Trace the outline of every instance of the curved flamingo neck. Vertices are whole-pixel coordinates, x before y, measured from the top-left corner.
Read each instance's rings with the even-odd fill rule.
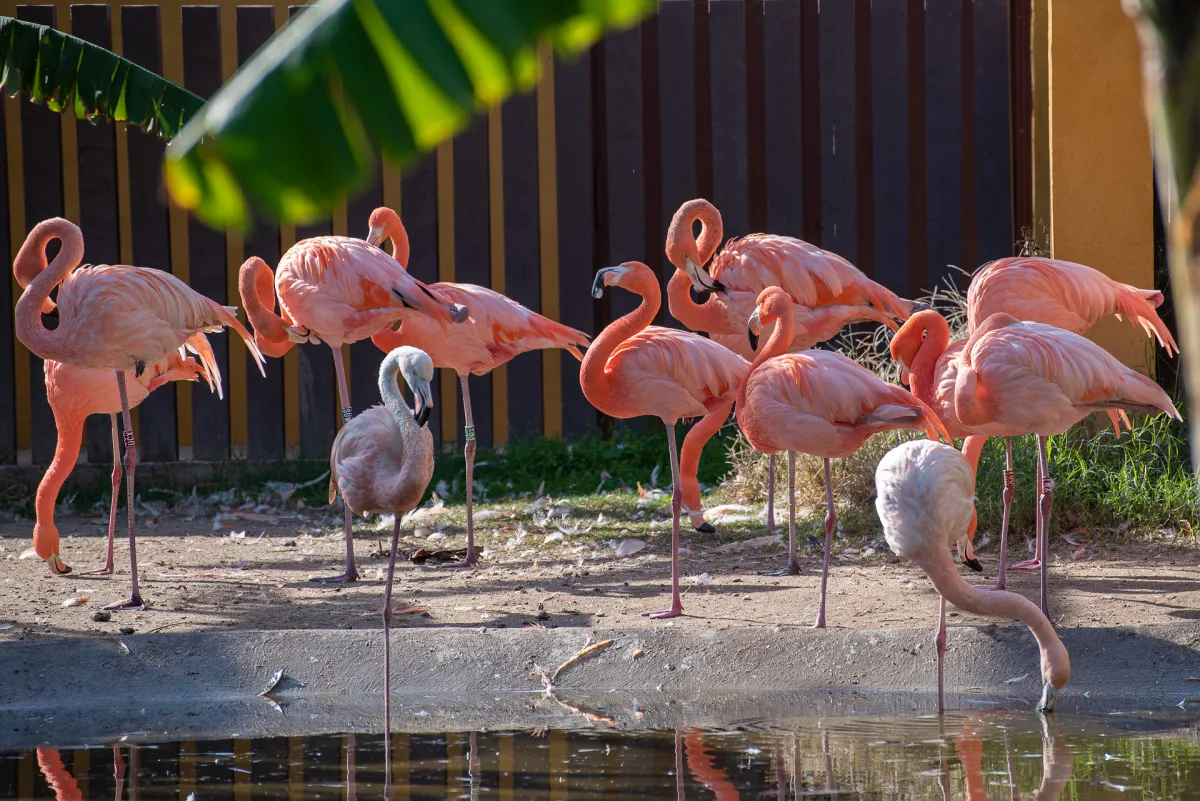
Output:
[[[926,336],[917,351],[910,369],[910,386],[913,393],[928,405],[933,405],[936,388],[936,366],[939,359],[945,352],[950,343],[950,329],[945,319],[939,315],[930,315],[930,325],[926,329]]]
[[[723,237],[723,224],[719,211],[707,200],[698,198],[684,203],[674,215],[668,230],[666,245],[666,254],[676,266],[682,268],[682,257],[694,255],[698,266],[703,266],[712,258]],[[698,220],[701,224],[701,232],[698,238],[693,234],[693,224]]]
[[[410,241],[405,227],[397,215],[389,223],[385,231],[385,236],[391,240],[392,246],[392,255],[406,270],[410,260]]]
[[[55,421],[57,432],[57,440],[53,459],[37,488],[35,503],[36,521],[33,534],[33,546],[38,556],[45,561],[60,554],[60,537],[54,521],[56,502],[62,487],[74,468],[79,457],[82,441],[83,419],[74,416],[55,414]]]
[[[50,293],[82,260],[84,249],[82,234],[77,226],[63,218],[55,218],[40,223],[31,231],[22,246],[14,263],[14,272],[20,281],[23,277],[28,279],[25,290],[15,306],[15,322],[18,339],[39,357],[54,359],[60,344],[69,333],[66,326],[49,332],[43,325],[40,317],[44,309],[54,307],[49,298]],[[45,248],[52,239],[61,240],[61,248],[55,259],[46,266]]]
[[[419,429],[412,411],[408,406],[399,387],[400,369],[399,359],[390,354],[380,368],[378,385],[383,403],[392,415],[405,441]]]
[[[647,276],[637,273],[628,274],[621,287],[641,296],[642,301],[636,309],[612,322],[594,339],[587,349],[580,368],[580,384],[590,403],[599,408],[612,398],[610,378],[605,369],[612,354],[619,345],[651,324],[661,306],[660,290],[646,269]]]
[[[722,220],[715,207],[707,202],[697,208],[693,218],[699,220],[702,226],[700,235],[696,241],[702,265],[707,263],[714,255],[723,238],[723,225]],[[691,221],[688,225],[690,233]]]
[[[275,311],[276,304],[273,271],[262,259],[255,257],[245,262],[239,272],[239,290],[245,311],[253,327],[255,343],[266,357],[279,358],[286,354],[295,344],[288,338],[284,321]]]
[[[762,325],[766,325],[773,319],[775,323],[774,329],[766,341],[760,345],[757,353],[739,387],[737,405],[738,410],[743,408],[750,375],[766,361],[789,351],[795,328],[794,315],[789,302],[787,308],[779,308],[784,304],[772,304],[766,311],[765,320],[761,320]]]
[[[667,291],[668,307],[672,315],[690,330],[714,333],[724,332],[728,327],[723,310],[719,305],[716,297],[711,293],[705,303],[699,304],[692,299],[691,293],[692,283],[684,272],[677,269],[668,282]]]

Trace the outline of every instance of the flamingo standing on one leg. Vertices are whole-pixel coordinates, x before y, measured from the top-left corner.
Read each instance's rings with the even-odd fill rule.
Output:
[[[972,433],[963,449],[969,464],[976,464],[982,443],[989,436],[1018,436],[1031,433],[1038,435],[1039,474],[1042,478],[1038,508],[1038,540],[1042,554],[1048,540],[1053,484],[1048,472],[1047,436],[1063,433],[1092,413],[1116,410],[1164,413],[1176,419],[1181,417],[1164,391],[1152,380],[1121,364],[1103,348],[1079,335],[1048,325],[1019,321],[1007,314],[993,314],[964,342],[950,344],[949,326],[941,315],[929,309],[915,315],[904,324],[891,343],[891,355],[907,367],[914,393],[936,410],[951,431]],[[1046,559],[1041,562],[1041,609],[1046,614]],[[968,526],[960,534],[966,539]]]
[[[136,559],[134,501],[136,446],[131,423],[125,372],[132,369],[137,377],[170,357],[194,340],[195,335],[232,327],[244,340],[259,366],[264,371],[263,358],[252,337],[235,316],[236,307],[226,307],[196,292],[174,276],[161,270],[117,265],[88,266],[77,269],[84,252],[82,233],[76,225],[60,217],[41,222],[29,233],[18,254],[14,272],[30,281],[15,308],[17,338],[35,355],[81,368],[114,370],[121,404],[124,430],[131,573],[131,594],[129,600],[110,608],[144,609],[139,590]],[[45,329],[40,314],[54,307],[48,295],[56,285],[59,289],[57,304],[60,322],[56,330]],[[52,262],[46,265],[46,245],[55,238],[61,240],[61,249]],[[213,376],[214,383],[220,383],[219,373]]]
[[[694,333],[650,325],[661,305],[661,292],[652,270],[638,261],[599,270],[593,283],[593,297],[601,298],[605,286],[619,286],[643,297],[637,309],[613,322],[594,339],[583,360],[579,379],[585,398],[604,414],[622,419],[645,415],[657,416],[666,426],[672,473],[672,602],[669,610],[651,614],[654,618],[673,617],[683,613],[679,589],[679,552],[680,515],[685,499],[698,510],[701,500],[696,470],[703,445],[728,417],[736,396],[738,383],[746,373],[747,361],[724,347]],[[683,454],[677,455],[674,425],[679,419],[702,417],[685,438]]]
[[[855,452],[872,434],[889,430],[924,430],[932,439],[946,430],[927,404],[906,390],[886,383],[844,355],[829,351],[785,352],[792,336],[791,300],[780,287],[768,287],[760,293],[758,305],[748,322],[752,342],[763,325],[776,321],[774,332],[760,349],[739,390],[736,413],[741,430],[755,450],[766,453],[789,452],[789,493],[794,489],[795,451],[823,457],[826,493],[825,542],[819,608],[814,628],[824,628],[828,570],[836,516],[832,487],[830,458],[841,458]],[[797,569],[794,500],[789,515],[789,569]]]
[[[385,353],[404,344],[419,347],[428,353],[436,367],[453,369],[459,377],[464,407],[466,477],[467,551],[465,561],[451,566],[472,566],[478,561],[473,534],[473,471],[476,443],[468,384],[468,375],[483,375],[520,354],[537,349],[562,348],[578,360],[583,360],[578,348],[587,346],[588,338],[586,334],[551,320],[490,289],[472,284],[441,282],[430,287],[441,296],[469,307],[471,315],[470,320],[447,331],[442,330],[425,317],[409,312],[401,313],[399,329],[385,330],[372,337],[372,341]],[[408,238],[400,218],[391,208],[379,207],[370,215],[367,243],[378,246],[386,239],[391,239],[395,257],[402,265],[408,261]]]
[[[47,359],[44,366],[47,397],[55,422],[57,435],[55,455],[38,487],[35,504],[36,518],[33,535],[34,550],[49,566],[53,575],[66,575],[72,570],[61,558],[59,533],[53,520],[58,493],[75,466],[80,450],[85,419],[92,414],[109,414],[112,424],[113,446],[112,493],[110,507],[106,563],[104,567],[86,572],[82,575],[111,575],[114,570],[114,541],[119,493],[122,476],[118,414],[121,410],[120,398],[109,371],[78,368]],[[125,373],[130,408],[136,407],[154,390],[170,381],[193,381],[201,374],[212,383],[209,374],[193,359],[171,354],[165,363],[152,366],[137,377],[132,370]],[[201,334],[196,338],[208,345]]]
[[[1097,270],[1075,262],[1037,257],[1015,257],[996,260],[982,266],[973,276],[967,295],[968,328],[972,333],[993,313],[1007,313],[1020,320],[1050,325],[1082,335],[1097,321],[1107,316],[1124,317],[1156,339],[1169,355],[1178,352],[1177,344],[1155,310],[1164,301],[1161,291],[1140,289],[1114,280]],[[1015,491],[1011,436],[1006,438],[1006,467],[1003,480],[1004,515],[1002,519],[1000,569],[996,587],[1004,588],[1009,514]],[[1039,538],[1035,558],[1012,565],[1011,569],[1040,569],[1042,556],[1041,543]],[[1108,410],[1119,437],[1118,411]]]
[[[744,337],[744,326],[763,288],[780,285],[796,303],[794,333],[788,351],[801,351],[832,338],[844,327],[855,322],[874,321],[896,328],[894,320],[906,320],[915,306],[869,278],[842,257],[795,238],[768,234],[753,234],[727,242],[720,253],[716,254],[724,233],[720,212],[706,199],[695,199],[685,202],[674,215],[668,231],[665,250],[669,260],[677,269],[667,286],[670,313],[691,330],[709,333],[712,338],[745,358],[755,358]],[[774,496],[775,454],[769,456],[768,527],[774,531]],[[692,228],[699,221],[702,231],[697,239]],[[764,337],[771,335],[769,327],[762,332]]]
[[[903,443],[885,454],[876,471],[876,507],[889,547],[898,555],[917,563],[925,572],[940,595],[939,624],[936,636],[938,697],[939,713],[944,709],[943,663],[946,644],[945,601],[973,614],[1014,618],[1026,624],[1039,644],[1043,690],[1037,709],[1044,712],[1053,711],[1058,692],[1070,678],[1069,656],[1048,618],[1032,603],[1019,594],[1002,590],[977,588],[964,581],[955,568],[947,547],[962,537],[974,511],[974,472],[967,458],[952,447],[941,443],[917,440]]]
[[[266,355],[280,358],[297,343],[328,344],[332,351],[337,380],[343,426],[353,415],[342,357],[342,345],[368,338],[395,324],[404,310],[411,310],[435,322],[443,337],[448,322],[462,323],[469,314],[467,309],[437,296],[383,252],[359,239],[337,236],[321,236],[302,240],[291,247],[284,255],[274,273],[262,259],[253,256],[240,267],[239,289],[246,311],[255,331],[255,339]],[[352,513],[348,506],[344,511],[346,550],[344,574],[318,581],[351,582],[358,578],[353,551]],[[274,311],[277,296],[281,314]]]
[[[432,475],[434,462],[432,436],[425,425],[432,407],[431,383],[434,367],[428,355],[416,348],[402,347],[391,351],[380,366],[379,387],[384,403],[366,410],[345,424],[336,436],[330,459],[329,502],[340,492],[346,507],[359,514],[389,513],[395,516],[382,611],[384,630],[385,714],[385,736],[390,736],[390,645],[391,595],[401,522],[405,514],[418,506]],[[401,374],[415,397],[416,415],[406,404],[396,381]]]

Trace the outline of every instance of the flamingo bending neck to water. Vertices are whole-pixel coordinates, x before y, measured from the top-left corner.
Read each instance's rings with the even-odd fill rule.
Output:
[[[77,226],[63,218],[54,218],[35,225],[21,247],[13,270],[26,288],[15,308],[17,338],[38,357],[88,369],[105,369],[115,372],[124,428],[131,573],[131,598],[111,608],[144,609],[139,590],[135,540],[134,483],[136,447],[130,416],[125,372],[131,369],[137,377],[192,343],[196,335],[232,327],[245,341],[262,372],[263,358],[249,333],[236,318],[236,307],[226,307],[196,292],[173,275],[159,270],[119,265],[78,266],[84,254],[83,235]],[[60,326],[50,331],[42,325],[41,313],[58,305]],[[60,239],[61,249],[50,265],[46,263],[46,247],[52,239]],[[221,383],[215,361],[204,366],[214,384]],[[48,297],[55,286],[60,288],[56,305]]]
[[[966,457],[950,446],[931,441],[917,440],[903,443],[885,454],[876,470],[876,507],[889,547],[898,555],[919,564],[940,595],[939,624],[936,637],[939,712],[944,709],[943,663],[946,644],[945,605],[946,599],[960,609],[974,614],[1013,618],[1027,624],[1039,644],[1043,690],[1038,710],[1053,711],[1058,692],[1070,678],[1069,656],[1046,615],[1021,595],[1003,590],[978,588],[967,583],[956,570],[948,548],[962,536],[972,516],[974,504],[974,471]]]
[[[488,288],[471,284],[440,282],[430,286],[435,293],[470,308],[470,320],[447,331],[436,327],[429,319],[411,312],[401,313],[399,325],[372,336],[373,343],[386,352],[403,345],[419,347],[429,355],[436,367],[453,369],[459,378],[463,400],[466,473],[467,554],[463,562],[451,566],[471,567],[477,560],[473,534],[473,474],[476,443],[468,384],[468,375],[483,375],[523,353],[539,349],[562,348],[578,360],[583,360],[578,348],[587,348],[588,338],[586,334],[549,319]],[[389,207],[378,207],[370,216],[367,243],[378,246],[386,239],[391,239],[396,260],[407,263],[408,237],[399,216]]]
[[[682,612],[679,585],[679,551],[680,517],[685,501],[690,509],[700,510],[700,491],[696,473],[702,448],[728,417],[741,379],[745,374],[747,361],[717,343],[693,333],[650,325],[661,305],[661,291],[652,270],[638,261],[599,270],[593,283],[593,297],[601,298],[605,286],[619,286],[643,298],[637,309],[611,323],[594,340],[583,359],[579,384],[589,402],[605,415],[622,419],[646,415],[658,417],[666,427],[672,473],[672,601],[670,609],[650,615],[655,618],[679,616]],[[687,433],[682,454],[677,454],[674,427],[681,418],[703,418]]]
[[[766,453],[789,452],[789,490],[794,498],[794,452],[808,453],[823,458],[826,494],[825,542],[819,607],[814,627],[824,628],[827,579],[836,517],[831,478],[831,459],[844,457],[856,451],[872,434],[889,430],[924,430],[932,439],[945,432],[940,421],[924,402],[902,388],[888,384],[847,357],[831,351],[785,352],[792,335],[791,300],[780,287],[767,287],[759,296],[758,305],[748,322],[751,337],[768,322],[776,322],[775,330],[760,350],[741,385],[737,400],[737,420],[745,437],[756,450]],[[798,573],[794,501],[790,504],[788,573]]]

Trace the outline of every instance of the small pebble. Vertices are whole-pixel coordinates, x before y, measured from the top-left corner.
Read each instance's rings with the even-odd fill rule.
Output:
[[[545,621],[550,619],[550,614],[544,610],[540,610],[537,615],[537,619]]]
[[[91,620],[97,622],[107,622],[111,621],[111,612],[103,610],[97,610],[92,613]]]
[[[131,635],[135,633],[135,629],[132,627],[121,627],[118,632],[123,635]]]

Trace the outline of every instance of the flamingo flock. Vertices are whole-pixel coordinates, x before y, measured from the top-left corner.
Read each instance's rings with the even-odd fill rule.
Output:
[[[261,371],[297,344],[327,344],[333,353],[343,420],[330,455],[330,504],[340,495],[345,509],[345,571],[331,581],[358,581],[353,548],[353,514],[392,513],[395,519],[382,611],[388,688],[390,601],[402,517],[419,504],[434,471],[433,439],[427,427],[435,367],[454,370],[461,382],[465,428],[467,547],[463,568],[478,565],[471,508],[475,441],[468,381],[530,350],[559,348],[581,361],[580,384],[587,401],[610,418],[658,417],[666,428],[672,476],[671,600],[655,619],[683,615],[679,560],[681,515],[702,533],[715,530],[704,518],[697,472],[704,446],[732,415],[749,444],[772,460],[766,524],[774,529],[774,458],[788,454],[790,547],[782,575],[799,574],[794,501],[795,453],[824,459],[825,540],[815,629],[825,627],[831,548],[837,521],[830,460],[848,456],[878,431],[915,430],[928,438],[898,445],[878,465],[876,506],[889,547],[922,568],[942,598],[936,641],[940,709],[946,601],[977,614],[1012,618],[1029,626],[1039,644],[1044,685],[1039,708],[1049,711],[1070,673],[1068,656],[1048,616],[1046,573],[1052,489],[1046,442],[1097,411],[1128,425],[1127,412],[1180,416],[1162,389],[1080,335],[1103,316],[1128,318],[1172,353],[1177,345],[1155,310],[1163,295],[1121,284],[1086,266],[1044,258],[1001,259],[981,267],[968,289],[968,337],[952,343],[946,319],[925,305],[902,299],[838,256],[793,237],[759,233],[724,242],[720,212],[708,200],[694,199],[681,205],[667,231],[665,254],[675,269],[665,289],[670,312],[691,331],[652,325],[664,292],[652,270],[636,260],[598,271],[592,289],[595,298],[611,287],[638,295],[641,304],[592,337],[536,313],[488,288],[467,284],[423,284],[407,271],[410,243],[399,215],[384,206],[371,213],[366,240],[328,235],[297,242],[274,267],[252,256],[239,269],[239,291],[253,334],[238,321],[235,310],[201,296],[166,271],[128,266],[83,265],[83,232],[59,217],[33,227],[12,266],[23,293],[16,305],[16,336],[46,363],[46,387],[59,432],[55,457],[38,490],[34,548],[56,576],[69,573],[53,518],[56,497],[76,460],[85,416],[104,412],[113,418],[115,460],[123,440],[127,509],[132,509],[137,451],[128,411],[166,381],[203,379],[221,395],[221,376],[205,335],[229,326],[242,338]],[[994,435],[1008,438],[998,582],[995,588],[973,587],[958,574],[949,550],[956,545],[963,564],[982,570],[973,553],[975,480],[983,442]],[[1039,502],[1035,560],[1007,566],[1007,526],[1013,491],[1011,437],[1027,434],[1038,437]],[[844,355],[814,348],[859,321],[883,325],[895,331],[889,348],[908,388],[888,383]],[[342,345],[369,338],[386,354],[378,374],[382,404],[354,414],[342,359]],[[1040,606],[1004,589],[1006,569],[1041,569]],[[129,514],[130,598],[110,608],[141,609],[133,515]],[[95,573],[110,573],[121,469],[114,465],[107,563]],[[676,423],[696,421],[677,450]],[[48,331],[40,316],[57,310],[59,326]],[[48,264],[45,248],[57,238],[62,249]],[[415,407],[408,407],[398,380],[410,387]]]

